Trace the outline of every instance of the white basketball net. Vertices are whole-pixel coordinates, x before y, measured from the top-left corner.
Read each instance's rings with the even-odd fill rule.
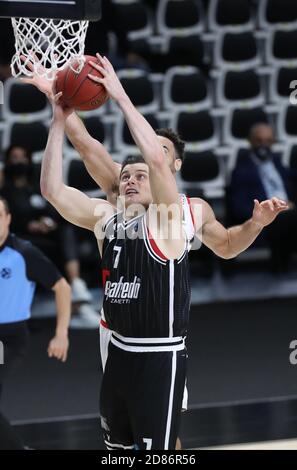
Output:
[[[34,64],[34,74],[35,73],[49,80],[53,80],[55,76],[56,71],[68,63],[71,67],[71,60],[75,65],[75,71],[79,72],[83,65],[84,61],[83,57],[85,44],[85,39],[89,21],[75,21],[67,20],[16,18],[12,18],[12,24],[14,31],[16,52],[12,59],[11,65],[12,75],[16,77],[23,75],[31,77],[33,72],[29,70],[27,66],[29,61]],[[80,68],[77,67],[77,59],[79,62]],[[76,62],[72,60],[76,58]]]

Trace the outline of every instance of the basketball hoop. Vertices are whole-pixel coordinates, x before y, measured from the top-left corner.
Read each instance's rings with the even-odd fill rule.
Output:
[[[64,20],[35,18],[12,18],[12,22],[15,38],[15,47],[16,51],[12,59],[11,66],[12,76],[17,77],[24,75],[31,77],[34,73],[49,80],[53,80],[57,70],[63,68],[67,63],[72,68],[71,63],[75,63],[75,71],[79,73],[84,64],[84,56],[85,39],[89,21]],[[34,70],[30,70],[27,66],[28,62],[34,63]]]

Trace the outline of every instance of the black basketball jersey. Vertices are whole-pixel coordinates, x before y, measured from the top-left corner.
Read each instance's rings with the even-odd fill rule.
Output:
[[[185,336],[188,323],[190,300],[190,290],[188,256],[188,246],[178,260],[169,260],[159,250],[147,227],[145,214],[125,222],[122,212],[113,216],[107,223],[105,227],[105,237],[103,245],[102,266],[104,293],[103,306],[105,319],[109,328],[123,336],[134,338],[149,338]]]

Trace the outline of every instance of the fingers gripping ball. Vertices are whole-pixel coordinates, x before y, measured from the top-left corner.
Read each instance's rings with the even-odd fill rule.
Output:
[[[102,77],[101,73],[93,68],[89,63],[90,60],[98,64],[98,59],[93,56],[86,55],[84,65],[82,69],[79,73],[74,71],[68,66],[58,72],[56,84],[56,93],[62,92],[63,93],[61,101],[68,107],[83,111],[96,109],[103,105],[108,100],[108,95],[103,85],[96,83],[89,78],[88,75],[90,73],[101,78]],[[79,65],[78,63],[74,63],[73,68],[76,69]]]

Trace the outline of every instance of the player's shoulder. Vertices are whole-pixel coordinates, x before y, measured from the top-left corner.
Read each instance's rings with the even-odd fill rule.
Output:
[[[189,200],[189,201],[191,205],[199,204],[204,205],[208,203],[203,199],[199,197],[192,197],[187,199]]]
[[[197,209],[195,210],[200,209],[202,212],[207,214],[210,210],[212,210],[210,205],[203,199],[199,197],[193,197],[188,199],[189,201],[190,207],[191,205],[192,210]]]
[[[190,199],[189,197],[189,202],[191,206],[191,207],[200,206],[202,209],[207,210],[211,207],[208,202],[203,199],[199,197],[191,197]]]
[[[101,208],[109,208],[112,212],[112,210],[116,211],[115,210],[114,204],[110,201],[105,199],[99,198],[90,198],[90,199],[92,203],[95,208],[98,207],[98,211]]]
[[[180,197],[183,203],[187,203],[192,207],[199,205],[204,207],[208,206],[208,203],[204,200],[202,198],[196,197],[189,197],[185,194],[183,193],[179,193]]]
[[[197,216],[194,215],[198,214],[198,219],[202,219],[203,223],[203,224],[211,219],[212,219],[213,215],[214,215],[213,210],[208,202],[203,199],[199,197],[191,197],[193,198],[189,198],[190,205],[193,212],[195,220],[197,220]]]
[[[102,219],[100,220],[103,221],[107,219],[113,215],[116,211],[116,209],[115,205],[111,202],[104,199],[95,198],[91,198],[91,200],[93,207],[93,211],[94,216],[98,219]]]

